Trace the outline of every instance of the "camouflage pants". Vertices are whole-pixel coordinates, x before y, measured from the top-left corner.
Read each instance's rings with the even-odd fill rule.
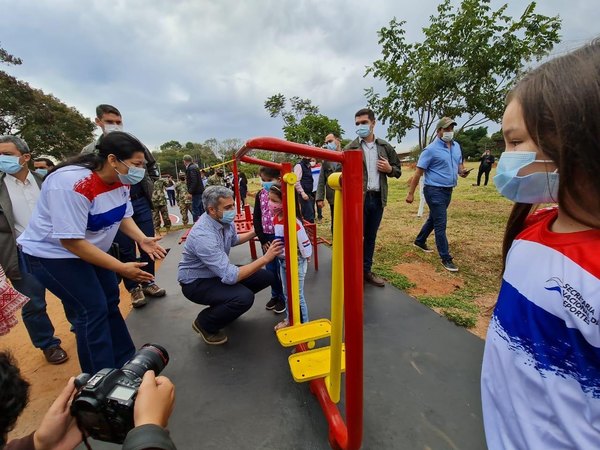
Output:
[[[162,206],[156,206],[152,212],[154,228],[157,230],[161,228],[161,215],[162,217],[162,221],[166,229],[171,227],[171,223],[169,215],[167,205]]]
[[[188,212],[192,215],[191,203],[179,202],[178,205],[183,225],[188,225],[189,218],[188,217]]]

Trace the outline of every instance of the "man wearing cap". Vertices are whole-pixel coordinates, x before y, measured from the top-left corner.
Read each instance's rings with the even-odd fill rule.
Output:
[[[454,120],[448,117],[444,117],[436,124],[436,139],[422,151],[417,164],[416,172],[411,181],[406,199],[406,203],[412,203],[414,199],[414,193],[422,175],[424,175],[424,196],[430,211],[428,218],[414,242],[414,245],[423,251],[429,253],[433,251],[427,245],[426,241],[433,230],[435,234],[436,246],[443,265],[448,271],[454,272],[458,271],[458,267],[454,264],[450,254],[446,235],[447,215],[447,210],[450,203],[453,189],[457,184],[459,174],[463,178],[467,175],[462,164],[462,152],[459,144],[454,141],[454,128],[457,124]]]

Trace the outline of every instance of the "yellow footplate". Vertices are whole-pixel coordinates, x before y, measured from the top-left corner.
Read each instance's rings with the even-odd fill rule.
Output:
[[[303,382],[328,376],[330,371],[330,346],[298,353],[291,355],[288,359],[293,377],[296,382]],[[345,346],[343,343],[341,357],[341,370],[345,373]]]
[[[278,339],[282,346],[289,347],[308,342],[328,337],[331,335],[331,325],[329,320],[325,319],[321,319],[308,322],[302,324],[289,327],[282,328],[276,331]]]

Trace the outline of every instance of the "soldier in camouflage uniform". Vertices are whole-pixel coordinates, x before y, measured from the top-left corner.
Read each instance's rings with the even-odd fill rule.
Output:
[[[176,199],[184,226],[188,226],[188,211],[191,215],[192,211],[192,202],[188,195],[187,184],[186,186],[185,176],[180,175],[178,181],[175,186]]]
[[[167,202],[165,194],[165,190],[167,182],[164,178],[160,178],[154,182],[154,187],[152,197],[152,201],[154,208],[152,212],[154,227],[157,232],[161,227],[161,217],[167,232],[170,231],[171,223],[167,206]]]
[[[226,186],[226,182],[224,177],[224,173],[223,169],[217,169],[215,173],[208,178],[207,185],[208,186]]]

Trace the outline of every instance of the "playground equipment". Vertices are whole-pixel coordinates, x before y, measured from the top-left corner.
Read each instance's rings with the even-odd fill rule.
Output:
[[[249,140],[235,155],[234,176],[237,184],[237,161],[271,167],[280,170],[285,187],[282,191],[286,226],[285,253],[287,272],[288,306],[290,327],[278,330],[277,337],[284,347],[295,347],[296,352],[288,358],[292,375],[296,382],[309,382],[311,391],[317,398],[329,424],[329,442],[332,448],[348,450],[359,449],[362,441],[363,419],[363,288],[362,265],[363,208],[362,183],[362,153],[360,149],[342,152],[337,152],[289,142],[280,139],[263,137]],[[294,186],[297,179],[289,163],[276,163],[250,157],[246,154],[255,149],[294,154],[337,162],[341,164],[342,173],[330,176],[328,182],[335,192],[331,311],[331,320],[321,319],[301,324],[300,315],[298,277],[290,274],[298,274],[297,259],[296,216]],[[345,421],[337,406],[342,396],[341,373],[346,371],[345,384]],[[314,348],[314,341],[330,337],[330,346]],[[239,215],[241,214],[239,192],[236,192]],[[343,185],[343,179],[352,181]]]

